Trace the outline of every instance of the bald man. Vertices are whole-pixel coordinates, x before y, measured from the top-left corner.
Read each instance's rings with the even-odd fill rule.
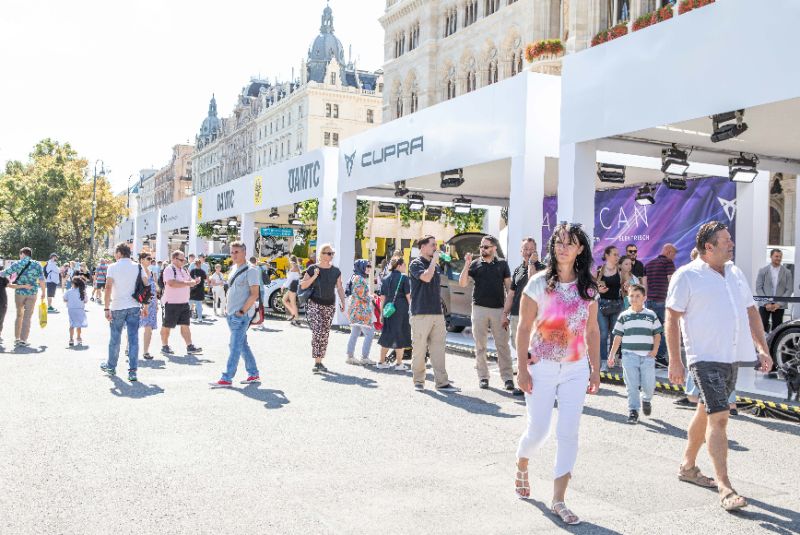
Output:
[[[663,325],[665,318],[665,303],[670,279],[676,270],[674,260],[677,254],[677,249],[673,244],[667,243],[662,247],[661,254],[646,264],[644,283],[647,289],[647,296],[646,307],[654,311]],[[663,367],[667,366],[665,337],[661,337],[657,357],[657,363]]]

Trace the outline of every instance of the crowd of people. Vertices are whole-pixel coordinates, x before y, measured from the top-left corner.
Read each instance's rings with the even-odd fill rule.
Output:
[[[520,247],[522,261],[513,271],[499,253],[499,240],[488,234],[481,239],[477,258],[468,252],[457,283],[462,287],[473,285],[471,318],[479,389],[489,389],[488,337],[494,340],[500,377],[504,390],[525,397],[528,423],[517,448],[515,494],[524,500],[530,497],[528,466],[549,435],[554,403],[558,406],[552,512],[568,525],[581,521],[564,501],[578,453],[579,424],[586,395],[598,393],[601,373],[621,360],[628,396],[629,424],[652,413],[656,365],[666,365],[673,384],[687,384],[687,394],[697,404],[678,474],[679,480],[718,489],[722,507],[731,512],[748,504],[733,488],[727,474],[727,424],[739,363],[758,360],[758,368],[766,373],[772,366],[764,331],[781,323],[784,303],[772,301],[756,307],[747,279],[733,263],[733,241],[725,225],[714,221],[700,227],[690,263],[675,269],[676,246],[666,243],[657,257],[644,264],[634,243],[628,245],[622,258],[614,245],[604,249],[600,266],[595,267],[590,240],[580,225],[560,223],[547,244],[544,262],[539,261],[535,239],[525,238]],[[143,328],[143,358],[152,359],[149,347],[161,311],[161,354],[174,355],[169,334],[178,327],[188,355],[203,352],[192,342],[191,321],[204,322],[205,286],[211,289],[214,314],[226,318],[230,338],[227,364],[213,387],[232,387],[240,359],[245,360],[245,384],[261,382],[257,360],[248,340],[249,327],[258,321],[259,302],[263,304],[264,273],[241,241],[229,244],[232,264],[228,273],[178,249],[170,254],[170,263],[156,262],[150,253],[141,253],[135,263],[128,243],[115,247],[113,264],[102,260],[92,275],[93,289],[79,262],[58,267],[56,254],[44,266],[33,260],[30,248],[21,248],[20,259],[0,274],[0,333],[7,306],[6,288],[14,289],[16,307],[15,342],[27,346],[37,294],[52,308],[56,288],[62,283],[69,317],[69,345],[82,344],[88,301],[102,302],[110,330],[108,354],[100,369],[115,376],[124,331],[127,335],[128,380],[138,381],[139,330]],[[325,362],[332,323],[338,310],[351,326],[344,362],[406,372],[405,355],[411,351],[411,381],[416,390],[426,389],[426,359],[430,361],[436,391],[457,392],[446,368],[446,324],[441,302],[441,252],[435,237],[427,234],[417,241],[418,255],[408,264],[399,252],[387,259],[386,268],[377,274],[368,260],[356,260],[351,278],[344,284],[331,244],[318,247],[318,260],[305,268],[292,256],[282,297],[292,325],[298,325],[302,305],[311,331],[310,354],[315,375],[328,372]],[[781,264],[779,249],[757,277],[757,294],[780,297],[792,294],[791,274]],[[706,442],[716,477],[705,476],[696,465],[698,452]],[[378,362],[370,358],[376,328],[380,328]],[[715,330],[707,329],[708,317],[714,317]]]

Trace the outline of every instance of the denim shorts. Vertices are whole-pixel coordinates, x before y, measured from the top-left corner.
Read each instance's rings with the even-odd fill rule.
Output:
[[[706,414],[711,414],[729,410],[728,398],[735,389],[738,372],[738,367],[731,363],[705,362],[701,361],[690,365],[689,370],[699,390],[699,401],[705,405]]]

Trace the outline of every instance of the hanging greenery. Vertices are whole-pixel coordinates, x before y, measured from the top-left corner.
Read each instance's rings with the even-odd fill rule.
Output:
[[[473,232],[481,232],[483,229],[484,221],[486,214],[486,210],[482,209],[473,209],[467,214],[455,214],[452,208],[444,208],[444,222],[446,226],[454,226],[456,233]]]
[[[398,204],[398,211],[400,218],[402,227],[410,227],[412,221],[422,221],[422,211],[412,211],[409,209],[407,204]]]
[[[319,203],[318,199],[312,199],[298,203],[298,217],[306,223],[310,225],[316,225],[318,218],[318,211]]]
[[[365,238],[364,233],[369,220],[370,204],[368,200],[358,200],[356,210],[356,239],[361,240]]]
[[[214,224],[211,222],[207,222],[205,223],[201,223],[197,224],[197,236],[200,238],[209,239],[214,236]]]
[[[332,217],[334,221],[336,220],[337,212],[337,198],[333,198],[332,203]]]

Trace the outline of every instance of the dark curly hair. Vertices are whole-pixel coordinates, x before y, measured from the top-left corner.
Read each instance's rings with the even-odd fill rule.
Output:
[[[598,292],[597,284],[591,272],[593,261],[591,244],[587,235],[580,225],[562,222],[555,229],[549,240],[547,247],[548,255],[548,263],[545,274],[545,279],[547,283],[547,290],[551,292],[555,290],[556,285],[559,281],[558,274],[558,264],[555,252],[555,243],[562,233],[566,232],[570,239],[570,243],[577,243],[583,247],[583,251],[576,257],[575,268],[577,276],[577,286],[580,297],[585,300],[593,300]]]

